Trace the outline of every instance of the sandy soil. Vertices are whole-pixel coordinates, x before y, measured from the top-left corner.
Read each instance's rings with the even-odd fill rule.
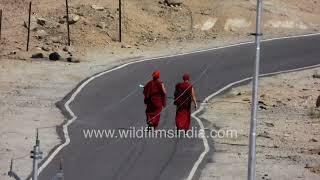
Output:
[[[117,22],[117,4],[113,1],[98,0],[90,1],[70,0],[70,13],[80,17],[78,21],[71,25],[71,45],[65,53],[66,41],[66,24],[64,16],[64,3],[52,3],[52,0],[33,0],[33,16],[31,36],[30,52],[25,52],[26,42],[26,29],[23,25],[27,19],[28,5],[29,0],[0,0],[0,7],[4,14],[2,38],[0,42],[0,125],[0,179],[7,179],[6,173],[8,170],[10,158],[15,158],[14,170],[22,177],[26,177],[31,170],[31,161],[28,154],[34,142],[35,129],[40,127],[41,146],[46,155],[50,149],[61,141],[55,132],[55,126],[61,124],[65,119],[54,105],[69,92],[83,79],[98,72],[138,58],[149,57],[178,53],[252,40],[247,34],[254,31],[255,1],[229,0],[224,1],[216,0],[186,0],[183,6],[171,7],[157,0],[140,1],[140,0],[124,1],[123,43],[117,42]],[[270,0],[266,2],[264,20],[264,27],[265,37],[283,36],[296,34],[320,32],[320,11],[319,0],[305,1],[303,3],[299,0]],[[59,52],[64,59],[57,62],[47,60],[48,54],[54,51]],[[39,51],[46,57],[42,59],[30,59],[31,55]],[[71,55],[76,60],[80,60],[80,63],[71,63],[64,60]],[[94,9],[92,5],[102,6],[103,10]],[[44,18],[44,23],[38,22],[40,18]]]
[[[279,179],[283,180],[302,179],[315,180],[320,178],[320,135],[319,131],[320,123],[320,109],[316,109],[316,100],[320,93],[320,79],[311,77],[317,72],[320,73],[320,68],[302,71],[270,77],[262,78],[261,82],[260,97],[257,132],[257,173],[258,179]],[[207,124],[206,128],[220,130],[237,130],[238,134],[237,138],[226,137],[213,139],[215,151],[202,173],[200,180],[214,179],[233,180],[242,179],[246,179],[247,167],[249,123],[250,115],[251,84],[234,88],[225,94],[210,101],[202,118],[207,119]]]

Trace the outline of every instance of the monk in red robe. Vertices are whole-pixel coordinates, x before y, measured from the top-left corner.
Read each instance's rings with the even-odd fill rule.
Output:
[[[153,79],[146,84],[144,88],[143,95],[144,93],[144,102],[146,106],[146,113],[147,123],[149,128],[155,128],[158,126],[160,119],[160,115],[163,108],[166,104],[166,91],[163,83],[159,80],[160,76],[160,71],[155,71],[152,75]]]
[[[176,124],[177,130],[185,130],[185,131],[189,130],[190,126],[191,116],[191,107],[192,101],[194,104],[197,109],[197,105],[195,93],[194,89],[192,85],[189,81],[190,81],[190,76],[186,73],[183,77],[183,82],[177,84],[175,89],[174,96],[174,104],[177,106],[176,111]]]

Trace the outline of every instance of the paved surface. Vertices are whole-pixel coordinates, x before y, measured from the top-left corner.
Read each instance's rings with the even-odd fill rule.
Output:
[[[210,94],[232,82],[251,76],[253,72],[253,66],[255,48],[253,44],[240,46],[162,59],[133,64],[100,77],[89,83],[78,95],[71,105],[72,111],[79,117],[69,128],[71,143],[61,151],[40,175],[40,180],[49,180],[57,171],[59,160],[63,159],[65,179],[70,180],[174,180],[185,179],[204,148],[201,139],[85,139],[81,130],[90,128],[105,129],[117,129],[133,127],[138,128],[145,125],[145,118],[142,91],[137,85],[143,84],[149,80],[151,72],[158,69],[162,72],[162,79],[167,87],[168,93],[172,96],[175,83],[179,81],[183,72],[190,72],[192,79],[196,82],[195,87],[198,98],[203,99]],[[320,36],[306,37],[272,41],[263,43],[262,48],[261,72],[266,73],[303,67],[318,64],[320,60]],[[160,128],[174,128],[174,106],[163,112]],[[193,126],[198,127],[194,120]]]

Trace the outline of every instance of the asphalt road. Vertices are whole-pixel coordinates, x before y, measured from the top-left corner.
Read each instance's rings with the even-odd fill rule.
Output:
[[[158,70],[162,71],[162,79],[166,85],[168,93],[172,96],[175,84],[180,81],[183,73],[188,72],[195,83],[196,94],[200,100],[230,83],[252,76],[255,50],[254,43],[244,45],[174,57],[165,58],[133,64],[104,75],[90,82],[77,96],[70,106],[78,118],[69,128],[71,143],[61,151],[43,171],[40,175],[40,180],[47,180],[54,176],[57,171],[60,159],[63,159],[63,166],[66,180],[177,180],[186,178],[204,148],[203,144],[201,139],[186,139],[182,138],[167,139],[163,138],[151,139],[122,139],[116,138],[86,139],[83,134],[83,129],[128,129],[132,127],[140,128],[145,125],[145,120],[142,90],[138,86],[147,82],[153,70]],[[263,42],[262,47],[261,72],[266,73],[291,69],[320,64],[320,36],[304,37]],[[170,106],[162,114],[160,128],[169,129],[174,129],[174,106]],[[193,126],[198,127],[197,123],[193,120]],[[169,99],[168,104],[173,100]]]

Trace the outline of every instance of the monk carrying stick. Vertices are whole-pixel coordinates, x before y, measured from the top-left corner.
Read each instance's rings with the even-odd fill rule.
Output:
[[[160,119],[160,115],[163,108],[166,104],[166,91],[163,83],[159,80],[160,76],[160,71],[155,71],[152,75],[153,79],[147,83],[144,87],[144,92],[143,90],[144,98],[144,102],[146,106],[146,115],[148,127],[149,129],[157,127],[159,123]]]

